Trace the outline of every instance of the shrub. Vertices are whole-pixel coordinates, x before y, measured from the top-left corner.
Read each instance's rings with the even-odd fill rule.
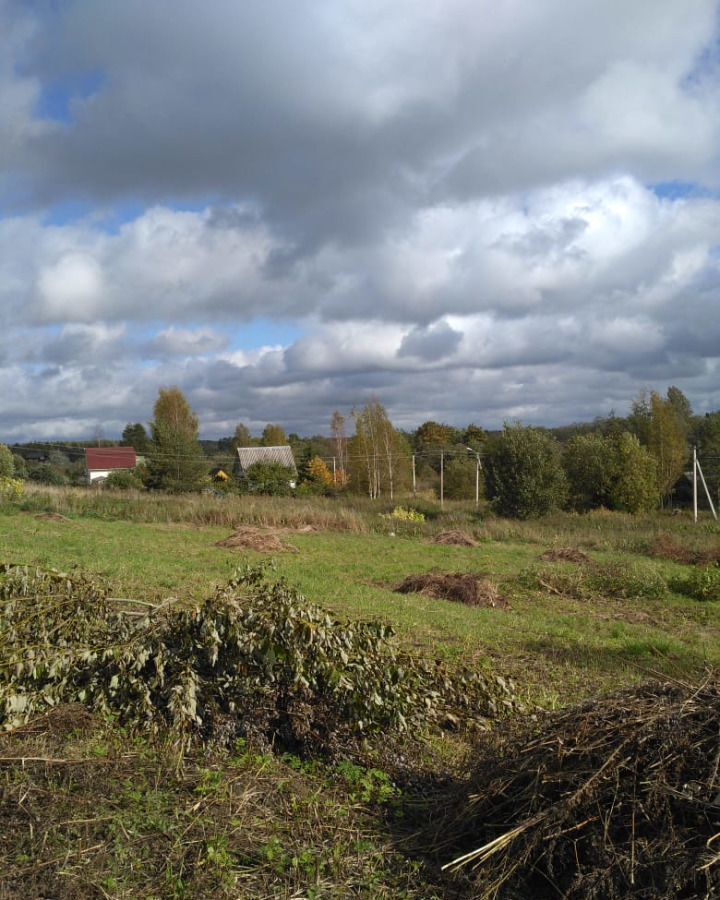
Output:
[[[475,458],[470,459],[456,458],[448,461],[444,471],[444,495],[446,499],[465,500],[475,499],[476,491],[477,463]],[[480,498],[484,493],[484,481],[480,478],[479,487]]]
[[[5,444],[0,444],[0,478],[12,478],[15,473],[15,469],[14,456],[9,448]]]
[[[66,476],[54,466],[49,463],[41,463],[30,470],[29,479],[38,483],[55,486],[62,486],[68,484],[68,480]]]
[[[241,482],[241,489],[247,492],[275,496],[287,496],[292,492],[291,481],[295,478],[292,470],[277,463],[271,463],[257,462],[248,468],[244,482]]]
[[[0,476],[0,501],[13,502],[18,500],[24,495],[25,487],[24,482],[20,479],[13,478],[4,476]]]
[[[28,476],[28,468],[25,460],[19,453],[15,453],[12,455],[14,467],[14,477],[25,480]]]
[[[425,521],[425,515],[420,511],[400,506],[396,506],[391,513],[381,514],[381,517],[387,519],[394,519],[402,521],[415,522],[421,523]]]
[[[564,503],[567,486],[561,463],[560,445],[550,434],[535,428],[506,424],[502,435],[490,443],[486,456],[486,478],[488,494],[500,515],[523,519],[543,515],[560,507]]]
[[[124,490],[141,489],[143,485],[142,481],[132,472],[128,470],[118,470],[110,473],[105,481],[106,487],[118,490]]]

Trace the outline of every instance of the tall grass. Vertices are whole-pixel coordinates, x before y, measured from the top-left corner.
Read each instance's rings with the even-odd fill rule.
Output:
[[[687,549],[707,551],[717,547],[720,536],[720,526],[708,518],[695,525],[689,516],[658,513],[641,516],[599,510],[585,514],[557,513],[537,520],[521,521],[495,518],[486,505],[478,510],[472,502],[446,502],[444,508],[426,499],[408,497],[372,501],[365,497],[347,495],[334,498],[318,497],[283,497],[189,494],[176,495],[150,492],[43,486],[27,483],[26,493],[18,505],[23,511],[152,523],[180,523],[232,528],[241,524],[280,528],[298,528],[309,525],[319,530],[359,533],[386,532],[428,537],[444,530],[455,529],[469,531],[482,540],[528,543],[603,551],[648,553],[660,536],[670,533]],[[419,509],[426,517],[424,522],[401,522],[386,516],[398,505]]]

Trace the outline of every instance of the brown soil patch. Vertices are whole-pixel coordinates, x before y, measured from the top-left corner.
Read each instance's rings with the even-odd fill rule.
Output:
[[[42,520],[62,522],[67,522],[71,521],[68,518],[61,514],[53,512],[45,513],[38,514],[34,516],[35,519]]]
[[[555,548],[546,551],[540,556],[541,560],[550,562],[561,561],[576,563],[586,563],[591,561],[586,553],[575,548]]]
[[[703,550],[697,550],[686,547],[675,537],[666,533],[661,533],[655,539],[648,552],[650,556],[666,559],[683,564],[696,565],[709,565],[720,562],[720,546],[716,548]]]
[[[401,594],[417,593],[437,599],[444,599],[477,607],[510,609],[510,604],[499,592],[496,586],[488,579],[469,573],[429,573],[408,576],[394,591]]]
[[[217,542],[216,546],[227,549],[252,550],[264,553],[287,552],[298,552],[297,548],[289,544],[284,543],[280,538],[276,530],[263,530],[249,526],[241,526],[230,536],[224,540]]]
[[[472,535],[462,531],[456,530],[444,531],[435,536],[432,543],[443,545],[470,547],[478,547],[479,545]]]

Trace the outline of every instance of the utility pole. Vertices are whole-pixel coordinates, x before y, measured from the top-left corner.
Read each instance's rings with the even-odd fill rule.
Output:
[[[469,452],[474,454],[476,458],[476,468],[475,491],[475,504],[477,508],[479,505],[479,494],[480,474],[481,466],[480,453],[472,448],[470,447],[465,447]]]
[[[336,457],[334,456],[332,457],[333,471],[333,483],[335,486],[337,482],[336,471]]]
[[[441,451],[440,456],[440,500],[441,510],[444,506],[444,451]]]
[[[698,501],[697,478],[697,454],[696,447],[693,445],[693,519],[696,524],[698,520]]]
[[[416,459],[415,454],[412,454],[412,488],[413,496],[416,496]]]

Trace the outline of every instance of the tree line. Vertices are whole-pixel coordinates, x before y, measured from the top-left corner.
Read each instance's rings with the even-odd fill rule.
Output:
[[[487,432],[473,423],[461,429],[436,421],[427,421],[411,432],[395,428],[384,406],[376,399],[346,414],[336,410],[329,419],[329,434],[306,437],[286,432],[280,424],[269,423],[257,437],[241,422],[231,436],[213,441],[200,439],[198,417],[177,387],[160,389],[149,428],[138,422],[126,425],[121,443],[134,447],[144,461],[135,472],[116,472],[108,480],[115,486],[177,491],[205,489],[270,493],[337,493],[346,491],[389,500],[413,490],[421,496],[443,496],[448,499],[472,499],[477,488],[500,514],[524,517],[538,515],[559,508],[586,510],[600,507],[637,512],[653,509],[674,495],[676,502],[685,499],[682,479],[693,443],[698,447],[708,479],[716,491],[720,485],[720,411],[697,417],[682,391],[673,385],[665,394],[640,392],[625,418],[612,414],[584,423],[552,429],[507,423],[501,432]],[[10,453],[16,477],[55,483],[79,482],[85,475],[80,446],[50,446],[47,459],[35,466]],[[291,487],[288,472],[273,463],[259,463],[238,480],[233,473],[237,447],[287,445],[291,446],[299,470],[296,487]]]

